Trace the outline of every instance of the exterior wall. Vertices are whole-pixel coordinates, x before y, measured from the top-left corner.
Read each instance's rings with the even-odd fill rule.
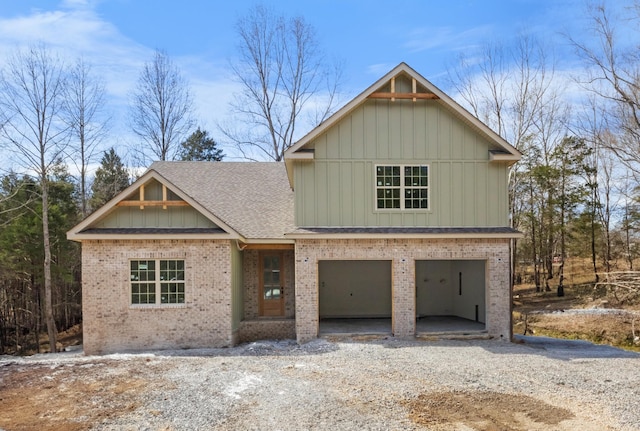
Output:
[[[511,296],[509,274],[509,240],[501,239],[379,239],[325,240],[301,239],[296,241],[296,334],[299,342],[305,342],[318,337],[319,325],[318,280],[318,261],[323,260],[352,260],[357,259],[392,260],[392,329],[395,336],[404,337],[415,335],[416,304],[415,297],[415,260],[486,260],[486,328],[490,336],[504,340],[511,340]]]
[[[296,225],[301,227],[336,226],[372,227],[377,226],[428,226],[437,227],[508,226],[507,169],[505,164],[489,162],[490,143],[477,134],[465,123],[435,100],[395,100],[369,100],[307,146],[315,150],[314,161],[294,163]],[[429,164],[429,209],[416,211],[380,210],[375,209],[375,164]]]
[[[270,319],[262,320],[246,320],[241,322],[238,335],[238,342],[249,342],[258,340],[273,339],[296,339],[296,329],[295,320],[291,318],[287,319]]]
[[[190,207],[167,207],[167,209],[162,209],[162,207],[146,207],[142,210],[138,207],[130,207],[117,207],[113,212],[92,226],[96,228],[213,228],[217,227],[216,225],[194,209]]]
[[[83,290],[83,340],[85,354],[97,354],[137,350],[169,348],[199,348],[228,346],[232,344],[232,286],[231,243],[227,240],[151,240],[147,241],[117,240],[109,241],[98,240],[82,242]],[[130,259],[181,259],[185,259],[185,304],[161,306],[131,306]]]

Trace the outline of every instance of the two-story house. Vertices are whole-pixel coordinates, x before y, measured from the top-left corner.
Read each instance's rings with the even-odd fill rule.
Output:
[[[286,151],[285,163],[155,162],[141,178],[70,231],[67,238],[82,242],[84,350],[87,354],[159,348],[222,347],[261,338],[295,338],[302,343],[349,322],[375,322],[376,330],[404,338],[429,330],[430,321],[453,325],[444,331],[476,332],[498,339],[511,340],[510,242],[520,234],[508,225],[508,168],[521,157],[518,151],[405,63],[400,64]]]

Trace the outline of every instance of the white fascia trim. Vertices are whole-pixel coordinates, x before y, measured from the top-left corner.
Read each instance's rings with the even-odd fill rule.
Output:
[[[515,162],[520,160],[520,156],[512,154],[505,154],[489,152],[489,161],[495,161],[499,162],[504,161],[511,162]]]
[[[248,238],[241,241],[246,244],[293,244],[296,242],[292,239],[283,238],[273,239],[262,239],[264,238],[258,239]]]
[[[315,152],[311,151],[306,151],[302,152],[298,151],[299,152],[294,152],[290,154],[289,154],[287,158],[291,160],[313,160],[315,157]]]

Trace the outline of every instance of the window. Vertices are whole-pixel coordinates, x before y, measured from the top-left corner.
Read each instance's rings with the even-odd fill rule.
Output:
[[[130,265],[131,297],[131,304],[183,304],[185,301],[185,279],[184,260],[131,260]]]
[[[428,209],[428,166],[424,165],[397,165],[395,166],[376,166],[376,209]]]

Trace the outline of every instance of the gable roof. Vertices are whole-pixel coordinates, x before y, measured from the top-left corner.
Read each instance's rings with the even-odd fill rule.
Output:
[[[284,238],[284,234],[294,229],[293,193],[289,185],[284,167],[281,163],[275,162],[154,162],[143,176],[106,204],[68,232],[67,238],[77,240],[85,239],[97,234],[107,234],[110,238],[116,235],[134,234],[141,235],[141,229],[119,229],[93,229],[94,224],[104,218],[116,208],[117,204],[151,179],[155,179],[166,186],[222,229],[217,234],[223,233],[228,238],[234,238],[247,242],[293,242]],[[216,234],[216,230],[205,231],[184,229],[160,230],[147,230],[149,235],[157,235],[161,233],[175,237],[181,234],[212,234]]]
[[[305,146],[337,123],[366,101],[370,97],[383,94],[388,97],[392,97],[395,93],[378,93],[394,78],[402,74],[406,74],[427,91],[426,93],[396,94],[397,98],[426,98],[434,100],[450,111],[496,146],[496,150],[490,152],[489,156],[491,161],[503,161],[512,163],[520,159],[521,153],[503,138],[429,81],[404,62],[397,66],[345,105],[330,117],[315,128],[285,151],[285,160],[289,174],[289,179],[292,184],[291,164],[293,160],[313,160],[313,151],[309,151]]]
[[[288,182],[285,169],[282,163],[276,162],[154,162],[149,169],[159,173],[162,177],[166,178],[188,196],[199,203],[223,222],[247,240],[271,240],[282,239],[285,233],[294,229],[294,196]]]

